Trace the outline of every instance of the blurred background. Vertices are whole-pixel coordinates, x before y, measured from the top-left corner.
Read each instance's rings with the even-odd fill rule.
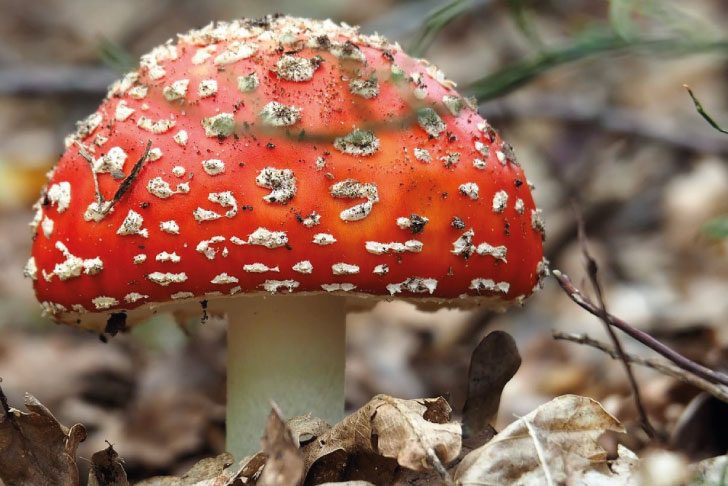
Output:
[[[431,59],[467,94],[478,96],[482,113],[515,148],[531,182],[547,223],[546,253],[553,267],[567,272],[579,287],[587,288],[571,201],[575,201],[584,217],[592,252],[597,260],[609,310],[690,357],[718,369],[728,366],[728,136],[715,131],[698,115],[682,84],[689,84],[712,115],[728,124],[728,12],[722,0],[496,0],[444,1],[348,0],[334,1],[131,0],[120,2],[81,0],[0,0],[0,378],[10,403],[20,408],[25,392],[35,395],[65,424],[84,423],[90,434],[78,453],[86,458],[110,441],[124,458],[130,479],[183,471],[199,459],[224,449],[225,324],[215,320],[182,328],[165,316],[104,343],[95,335],[54,325],[42,319],[29,282],[21,274],[29,252],[31,207],[75,122],[95,110],[111,82],[133,66],[140,55],[178,33],[216,20],[259,16],[274,12],[344,21],[399,41],[408,52]],[[498,315],[451,311],[421,313],[404,303],[381,304],[371,312],[350,316],[347,371],[348,408],[357,408],[378,392],[405,398],[446,395],[458,412],[465,398],[470,354],[481,338],[496,328],[515,336],[524,362],[503,393],[497,429],[559,394],[572,393],[593,397],[634,430],[636,418],[622,366],[597,350],[552,339],[552,330],[581,333],[605,340],[600,322],[573,304],[550,279],[523,307]],[[696,398],[699,390],[644,369],[636,372],[651,419],[692,456],[726,452],[728,429],[726,406]],[[625,337],[626,350],[637,355],[650,353]]]

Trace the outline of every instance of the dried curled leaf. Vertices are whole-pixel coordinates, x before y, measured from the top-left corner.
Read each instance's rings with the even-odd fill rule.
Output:
[[[127,476],[120,457],[111,444],[107,448],[93,454],[91,460],[91,466],[89,471],[88,486],[128,486]]]
[[[277,406],[274,403],[266,424],[265,433],[262,440],[263,451],[268,458],[260,478],[256,484],[261,486],[292,485],[300,484],[304,471],[304,460],[298,448],[298,442],[294,440],[292,432],[283,419]]]
[[[396,459],[399,465],[417,471],[429,470],[438,465],[446,464],[457,458],[461,447],[461,429],[460,424],[449,422],[451,410],[445,399],[403,400],[384,395],[378,395],[357,411],[303,448],[307,469],[324,457],[339,451],[349,454],[374,454]]]
[[[202,460],[197,463],[186,473],[182,477],[162,476],[148,479],[136,484],[136,486],[225,486],[233,484],[234,480],[234,473],[227,467],[234,462],[231,454],[227,453],[223,453],[213,458],[207,458]]]
[[[488,443],[465,456],[455,472],[455,480],[462,485],[504,484],[523,485],[562,484],[569,478],[581,476],[590,471],[596,471],[609,475],[606,452],[596,441],[606,431],[623,432],[620,423],[603,409],[599,403],[589,398],[572,395],[565,395],[548,402],[505,428]]]
[[[86,439],[86,430],[80,423],[68,428],[60,424],[47,408],[31,395],[25,395],[25,405],[30,413],[25,413],[9,407],[4,394],[0,389],[0,401],[2,406],[0,410],[0,480],[7,486],[34,484],[52,484],[61,486],[78,484],[79,477],[76,462],[76,451],[78,444]]]
[[[468,374],[468,389],[467,398],[463,408],[463,436],[469,437],[487,429],[488,425],[493,423],[497,416],[501,395],[505,386],[518,370],[521,364],[521,358],[514,339],[507,333],[503,331],[493,331],[484,338],[473,351]]]

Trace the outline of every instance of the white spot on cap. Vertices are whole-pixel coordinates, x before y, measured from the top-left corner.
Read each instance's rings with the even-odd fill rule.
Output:
[[[108,152],[94,161],[93,168],[94,172],[99,173],[110,173],[113,175],[123,173],[123,168],[128,156],[126,152],[121,147],[115,146],[108,150]]]
[[[49,218],[45,216],[42,221],[41,224],[41,228],[44,236],[48,239],[51,237],[54,229],[54,221]]]
[[[379,275],[385,275],[389,273],[389,266],[386,264],[379,264],[374,267],[373,272],[374,274]]]
[[[224,65],[234,63],[240,60],[248,58],[257,52],[257,45],[235,41],[229,44],[227,50],[216,56],[213,62],[217,65]]]
[[[460,184],[459,189],[460,193],[466,196],[472,200],[479,200],[479,187],[477,183],[471,182]]]
[[[508,199],[508,195],[505,191],[501,190],[496,193],[493,198],[492,205],[492,209],[494,213],[502,213],[505,209],[507,205]]]
[[[163,88],[163,95],[167,101],[174,101],[185,97],[188,89],[189,81],[188,79],[182,79],[178,80]]]
[[[376,78],[373,77],[368,79],[360,79],[356,78],[351,80],[349,84],[349,88],[351,93],[366,99],[371,99],[375,97],[379,94],[379,84]]]
[[[234,236],[229,240],[236,245],[246,245],[244,244],[263,246],[267,248],[277,248],[287,245],[288,241],[286,232],[271,231],[263,227],[259,227],[252,233],[248,237],[247,241],[246,241]]]
[[[481,256],[485,255],[489,255],[496,259],[501,261],[506,262],[507,250],[505,246],[501,245],[497,246],[493,246],[487,243],[482,243],[477,246],[476,253]]]
[[[402,253],[407,252],[418,253],[422,251],[423,243],[417,240],[409,240],[404,243],[395,242],[389,243],[383,243],[372,241],[367,241],[365,244],[365,248],[367,252],[377,255],[385,254],[390,252],[395,253]]]
[[[256,184],[260,187],[266,188],[271,190],[270,194],[263,197],[264,200],[269,203],[277,203],[284,204],[291,200],[296,195],[296,179],[292,170],[288,169],[278,169],[271,167],[266,167],[259,172],[256,178]]]
[[[127,215],[115,234],[122,235],[139,235],[145,238],[148,238],[148,229],[142,229],[144,218],[138,213],[130,209]]]
[[[238,205],[236,199],[233,195],[231,191],[225,191],[221,192],[215,192],[209,193],[208,198],[209,201],[214,203],[219,204],[224,208],[232,208],[225,212],[225,217],[232,218],[237,214],[238,210]]]
[[[313,266],[309,260],[305,260],[297,263],[292,267],[293,270],[299,273],[306,274],[311,274],[313,270]]]
[[[321,216],[317,212],[313,211],[310,215],[305,218],[302,219],[301,222],[305,227],[310,228],[311,228],[319,224],[320,224]]]
[[[155,260],[158,262],[165,262],[178,263],[181,261],[181,257],[174,252],[170,253],[165,251],[162,251],[156,255]]]
[[[56,264],[53,271],[49,274],[43,272],[44,279],[49,283],[54,275],[63,281],[78,277],[83,273],[89,275],[94,275],[100,273],[103,269],[103,263],[99,257],[88,259],[82,259],[70,253],[70,252],[63,242],[57,241],[54,247],[64,255],[65,259],[63,262]]]
[[[473,160],[473,165],[476,169],[483,170],[485,169],[487,164],[485,160],[477,158]]]
[[[212,284],[221,285],[231,284],[239,282],[239,279],[233,276],[228,275],[227,273],[221,273],[213,278],[211,281]]]
[[[93,201],[95,202],[90,203],[84,213],[83,217],[85,221],[91,221],[100,222],[106,216],[114,211],[114,209],[112,205],[112,201],[105,201],[101,204],[97,201]]]
[[[426,293],[433,294],[437,287],[438,283],[436,279],[416,277],[411,277],[401,283],[389,284],[386,287],[392,296],[393,295],[406,291],[413,293]]]
[[[164,199],[168,198],[175,194],[184,193],[189,193],[189,183],[182,183],[177,185],[177,190],[173,191],[170,186],[170,184],[160,177],[155,177],[148,182],[147,189],[151,194],[159,198]]]
[[[309,59],[285,54],[276,62],[276,70],[279,77],[286,80],[297,82],[309,81],[313,77],[316,66]]]
[[[207,174],[212,176],[222,174],[225,170],[225,163],[221,160],[215,159],[202,160],[202,165],[203,169]]]
[[[330,187],[330,192],[334,197],[351,199],[360,198],[367,198],[366,202],[344,210],[340,214],[340,218],[345,221],[357,221],[365,218],[372,211],[373,205],[379,201],[378,191],[376,185],[369,183],[362,183],[352,179],[348,179],[334,184]]]
[[[358,274],[360,270],[359,266],[351,264],[343,263],[337,263],[332,265],[332,271],[334,275],[347,275]]]
[[[173,136],[173,140],[179,145],[182,146],[186,146],[186,145],[188,141],[188,134],[186,130],[180,130]]]
[[[543,218],[542,209],[535,209],[531,211],[531,220],[532,228],[537,231],[543,236],[545,235],[545,223]]]
[[[201,253],[206,256],[209,260],[213,260],[216,255],[218,250],[211,247],[212,244],[224,242],[226,238],[222,236],[214,236],[209,239],[200,241],[196,247],[196,251]]]
[[[413,152],[416,159],[421,162],[425,163],[429,163],[433,160],[428,150],[420,148],[414,148]]]
[[[103,310],[111,308],[118,305],[119,301],[112,297],[104,296],[100,296],[93,299],[92,298],[92,302],[97,310]]]
[[[517,213],[519,214],[523,214],[525,210],[525,204],[523,200],[519,198],[518,198],[515,203],[514,207]]]
[[[239,91],[244,93],[253,91],[260,85],[259,79],[257,73],[254,72],[250,74],[245,76],[239,76],[237,79],[237,86]]]
[[[115,119],[120,122],[128,119],[135,111],[134,109],[129,107],[124,100],[120,100],[117,104],[115,110]]]
[[[172,174],[178,177],[183,177],[186,172],[186,170],[183,166],[179,166],[179,165],[172,168]]]
[[[176,124],[175,120],[169,119],[160,119],[155,121],[145,116],[141,116],[137,122],[137,126],[142,129],[150,132],[156,134],[160,134],[165,133],[172,129]]]
[[[211,117],[204,118],[201,122],[207,137],[226,137],[232,135],[235,129],[235,124],[234,115],[231,113],[221,113]]]
[[[217,49],[217,45],[214,44],[197,49],[191,59],[192,64],[199,65],[203,63],[210,58],[213,52]]]
[[[329,292],[343,291],[346,292],[356,289],[356,285],[349,283],[333,283],[329,284],[321,284],[321,288],[326,291]]]
[[[151,281],[161,286],[167,286],[171,284],[181,283],[185,282],[188,278],[185,272],[177,273],[172,273],[154,272],[147,275],[147,278]]]
[[[128,303],[134,303],[140,300],[145,299],[149,297],[148,295],[144,295],[136,292],[132,292],[126,295],[125,294],[124,300]]]
[[[139,264],[144,263],[147,259],[147,255],[145,254],[138,254],[133,257],[133,263],[135,264]]]
[[[292,292],[295,288],[299,287],[300,283],[294,280],[267,280],[263,283],[259,285],[266,291],[273,293],[279,292],[283,290],[287,290],[288,292]]]
[[[218,90],[218,85],[217,80],[213,79],[206,79],[199,82],[198,88],[198,95],[202,98],[208,97],[212,96],[216,94]]]
[[[357,156],[368,156],[377,152],[380,146],[380,140],[370,131],[357,129],[342,137],[339,137],[334,140],[334,147],[338,150],[344,153]]]
[[[145,85],[137,85],[128,90],[128,95],[131,97],[138,100],[144,99],[147,95],[148,91],[148,87]]]
[[[332,235],[327,233],[316,233],[313,238],[313,243],[323,246],[330,245],[336,242],[336,238]]]
[[[253,263],[251,264],[247,264],[243,266],[243,271],[250,273],[279,272],[279,266],[270,267],[262,263]]]
[[[440,160],[442,160],[445,167],[449,168],[453,167],[459,163],[461,156],[459,152],[450,152],[444,156],[440,157]]]
[[[444,95],[442,99],[443,103],[450,113],[454,116],[458,116],[462,110],[464,106],[464,102],[461,97],[450,95]]]
[[[23,272],[24,277],[29,278],[32,280],[37,280],[37,267],[36,263],[35,258],[31,256],[26,263],[24,267]]]
[[[299,121],[301,117],[302,108],[294,106],[289,106],[275,101],[271,101],[265,105],[259,114],[263,124],[270,126],[277,127],[289,126],[293,125]]]
[[[47,197],[51,206],[57,205],[57,209],[58,213],[62,213],[69,207],[71,199],[71,186],[69,182],[64,181],[57,183],[51,185],[47,192]]]
[[[478,291],[499,292],[507,294],[511,285],[507,282],[503,281],[497,283],[491,279],[477,278],[472,280],[469,289]]]
[[[435,110],[428,107],[417,109],[417,120],[420,127],[429,135],[434,138],[437,138],[447,127]]]
[[[194,293],[185,291],[181,291],[170,295],[171,300],[179,300],[192,298],[194,297]]]
[[[474,234],[474,230],[471,228],[463,233],[453,244],[453,250],[450,252],[456,255],[461,256],[466,259],[470,257],[475,251],[475,246],[472,241]]]
[[[196,221],[201,222],[211,221],[219,219],[223,216],[213,211],[198,207],[193,212],[193,216]]]

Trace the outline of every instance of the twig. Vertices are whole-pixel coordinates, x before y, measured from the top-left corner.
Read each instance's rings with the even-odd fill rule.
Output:
[[[0,96],[40,96],[74,94],[101,96],[105,94],[109,85],[118,77],[118,73],[111,69],[101,66],[56,65],[52,66],[26,65],[20,65],[0,67]]]
[[[588,275],[593,288],[596,294],[599,305],[597,316],[601,319],[608,334],[619,357],[622,362],[631,387],[635,405],[639,414],[642,428],[647,434],[649,438],[654,440],[660,436],[651,423],[648,416],[642,400],[640,391],[630,363],[627,358],[621,343],[610,323],[605,301],[601,286],[598,280],[598,267],[596,262],[590,254],[588,248],[584,226],[584,222],[577,210],[578,230],[578,238],[586,264]]]
[[[626,359],[632,363],[654,369],[659,372],[694,386],[699,389],[708,393],[722,401],[728,403],[728,387],[715,384],[682,369],[668,362],[658,359],[645,358],[638,356],[629,354],[625,354]],[[605,343],[599,341],[592,338],[585,334],[577,334],[557,332],[552,332],[553,339],[567,341],[592,347],[606,353],[614,359],[620,359],[615,350]]]
[[[646,346],[661,355],[680,368],[696,375],[712,383],[728,386],[728,375],[710,369],[685,357],[650,335],[636,328],[615,316],[607,314],[610,325],[619,329]],[[599,310],[588,297],[584,296],[579,289],[574,286],[569,277],[558,270],[552,270],[552,274],[566,294],[578,305],[595,316],[599,316]]]
[[[691,98],[698,113],[715,129],[720,132],[724,134],[728,134],[728,130],[720,126],[704,109],[701,103],[694,94],[691,88],[687,85],[682,85],[688,92]]]
[[[685,120],[666,119],[656,119],[645,116],[636,110],[614,107],[576,97],[541,93],[526,100],[517,97],[490,101],[480,105],[479,110],[487,119],[525,119],[536,118],[574,124],[589,124],[611,133],[650,140],[675,147],[701,153],[728,154],[728,138],[715,132],[703,130],[698,126],[692,125]]]

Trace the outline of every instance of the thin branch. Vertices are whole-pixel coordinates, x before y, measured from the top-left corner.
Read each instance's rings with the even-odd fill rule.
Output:
[[[488,119],[528,119],[535,118],[574,124],[586,124],[593,125],[606,132],[614,134],[651,140],[667,145],[700,153],[728,154],[728,138],[713,131],[707,131],[696,125],[684,120],[668,118],[658,119],[648,117],[637,110],[609,106],[579,97],[540,93],[525,100],[518,97],[491,101],[481,104],[478,110]]]
[[[653,369],[661,373],[694,386],[699,389],[710,394],[721,401],[728,403],[728,387],[712,383],[661,359],[644,358],[639,356],[629,354],[625,354],[626,359],[632,363]],[[614,359],[620,359],[615,349],[604,343],[594,339],[585,334],[577,334],[557,332],[552,332],[553,339],[567,341],[592,347],[605,353]]]
[[[75,94],[93,96],[103,96],[107,91],[108,86],[118,78],[118,73],[112,69],[100,66],[57,65],[49,66],[19,64],[0,68],[0,96],[41,96]]]
[[[623,348],[621,342],[610,324],[605,301],[601,286],[598,279],[598,266],[595,260],[589,253],[584,226],[584,222],[580,214],[577,211],[578,227],[578,238],[586,264],[588,275],[593,288],[596,294],[599,305],[597,317],[601,319],[608,334],[619,357],[623,364],[632,392],[635,405],[639,414],[642,428],[647,434],[649,438],[654,439],[659,438],[659,434],[651,423],[648,416],[642,400],[640,391],[630,363],[627,359]]]
[[[728,386],[728,375],[713,370],[693,361],[682,355],[650,335],[636,328],[615,316],[607,314],[610,325],[619,329],[646,346],[661,355],[680,368],[696,375],[712,383]],[[552,274],[566,294],[578,305],[595,316],[599,316],[599,310],[588,297],[584,296],[579,289],[574,286],[569,277],[558,270],[552,270]]]
[[[713,128],[722,133],[728,134],[728,130],[720,126],[704,109],[701,103],[694,94],[691,88],[687,85],[682,85],[687,91],[691,98],[697,111]]]

